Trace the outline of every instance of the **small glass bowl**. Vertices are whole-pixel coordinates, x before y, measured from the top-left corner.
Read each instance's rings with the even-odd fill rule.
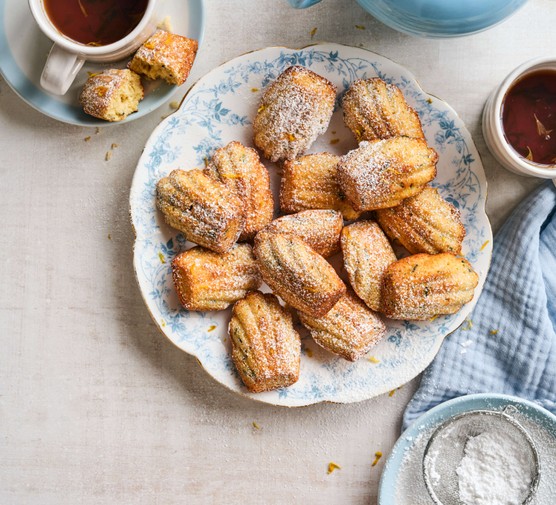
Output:
[[[556,57],[542,57],[525,62],[509,74],[504,80],[492,93],[488,99],[483,110],[482,127],[483,133],[487,146],[496,160],[507,169],[517,174],[548,179],[556,179],[556,165],[546,165],[533,162],[519,155],[508,142],[505,136],[502,121],[502,108],[507,92],[517,80],[530,73],[541,70],[549,70],[556,71]]]

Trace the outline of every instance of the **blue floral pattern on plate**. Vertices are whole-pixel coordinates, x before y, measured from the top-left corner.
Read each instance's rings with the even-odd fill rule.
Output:
[[[296,50],[280,47],[272,47],[241,56],[213,70],[198,82],[185,97],[178,111],[163,121],[151,136],[136,169],[130,195],[131,214],[136,233],[134,264],[140,289],[151,315],[164,334],[180,348],[196,357],[208,373],[228,388],[261,401],[278,405],[298,406],[327,401],[347,403],[367,399],[399,387],[420,373],[433,359],[443,339],[466,319],[480,293],[488,270],[492,248],[492,232],[485,212],[486,180],[480,159],[470,135],[460,118],[447,104],[423,92],[411,74],[402,67],[385,58],[366,50],[335,44],[322,44]],[[155,208],[155,183],[175,168],[188,169],[203,165],[216,149],[233,140],[252,146],[252,124],[262,89],[290,65],[303,65],[326,77],[338,87],[338,105],[343,93],[356,79],[377,76],[400,87],[408,101],[419,113],[428,142],[439,152],[438,174],[433,184],[445,198],[458,207],[467,231],[463,252],[481,277],[473,301],[456,314],[425,322],[388,321],[388,334],[369,354],[353,364],[325,352],[307,336],[303,338],[300,380],[291,387],[261,394],[249,394],[241,383],[230,358],[230,343],[226,333],[230,310],[211,313],[189,312],[180,307],[172,285],[170,262],[175,255],[190,246],[181,234],[169,228]],[[327,133],[317,140],[310,152],[328,151],[341,154],[357,146],[351,134],[343,125],[341,108],[337,106]],[[275,166],[265,162],[271,174],[273,189],[278,189],[279,177]]]

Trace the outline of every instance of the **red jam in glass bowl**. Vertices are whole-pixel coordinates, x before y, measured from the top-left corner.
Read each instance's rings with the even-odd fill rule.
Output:
[[[502,123],[505,136],[508,142],[519,155],[535,163],[547,165],[556,165],[556,70],[538,70],[524,75],[511,86],[505,95],[502,108]]]

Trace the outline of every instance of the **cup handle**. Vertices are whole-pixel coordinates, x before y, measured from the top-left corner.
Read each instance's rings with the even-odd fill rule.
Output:
[[[56,95],[64,95],[72,84],[78,72],[84,64],[85,60],[76,54],[67,51],[54,43],[51,49],[41,76],[40,83],[45,90]]]
[[[302,9],[309,7],[315,4],[320,2],[322,0],[288,0],[291,6],[295,8]]]

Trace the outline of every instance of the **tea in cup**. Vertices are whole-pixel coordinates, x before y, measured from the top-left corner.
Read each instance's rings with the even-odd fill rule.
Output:
[[[45,90],[57,95],[62,95],[66,93],[85,61],[104,63],[120,60],[130,55],[152,34],[156,27],[160,2],[155,0],[28,0],[31,11],[42,32],[54,42],[42,73],[40,83]]]

